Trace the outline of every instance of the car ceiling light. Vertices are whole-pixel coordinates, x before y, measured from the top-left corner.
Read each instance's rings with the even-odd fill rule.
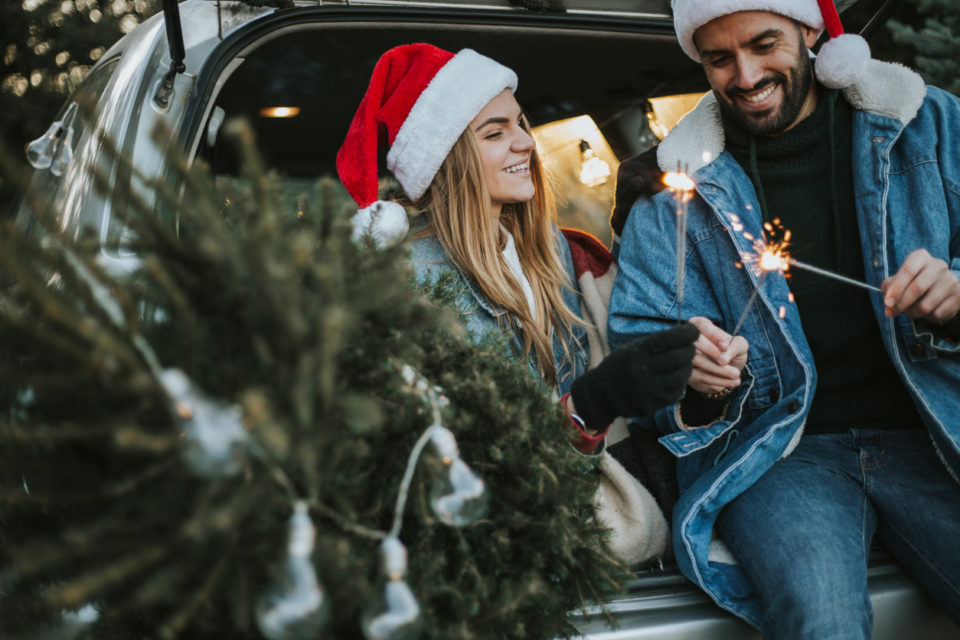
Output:
[[[599,186],[606,183],[611,173],[610,165],[598,157],[596,153],[592,148],[587,140],[583,139],[579,143],[579,147],[581,155],[581,165],[579,176],[580,182],[589,187]]]
[[[291,106],[274,106],[260,109],[259,114],[261,117],[272,118],[293,118],[300,114],[302,108]]]
[[[650,129],[661,141],[684,115],[694,108],[705,93],[690,93],[654,98],[650,98],[644,108]]]

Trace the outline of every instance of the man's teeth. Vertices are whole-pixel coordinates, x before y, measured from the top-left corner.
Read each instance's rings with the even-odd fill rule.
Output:
[[[514,165],[503,170],[506,173],[513,173],[526,170],[528,167],[528,163],[519,163],[521,164]]]
[[[772,84],[768,88],[757,94],[753,96],[744,96],[744,99],[749,102],[756,103],[760,102],[770,95],[774,90],[777,86]]]

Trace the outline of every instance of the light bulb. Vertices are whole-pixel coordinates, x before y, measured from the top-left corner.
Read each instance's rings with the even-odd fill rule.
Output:
[[[318,637],[329,616],[329,604],[310,559],[315,543],[315,528],[309,516],[307,505],[301,501],[296,503],[289,525],[290,530],[287,554],[279,581],[261,595],[255,606],[255,615],[258,626],[263,635],[270,640],[314,640]]]
[[[644,106],[645,113],[649,128],[659,140],[663,140],[669,132],[669,128],[662,122],[658,118],[652,104],[648,100]]]
[[[61,176],[73,158],[72,142],[73,136],[73,130],[72,126],[67,126],[63,134],[58,141],[54,142],[55,152],[50,167],[50,172],[55,176]]]
[[[582,183],[589,187],[595,187],[606,183],[611,174],[611,170],[608,164],[600,158],[599,158],[586,140],[581,140],[579,145],[581,153],[581,166],[579,178]]]
[[[488,497],[483,480],[474,474],[470,468],[461,460],[455,438],[450,430],[438,424],[431,426],[430,438],[441,459],[443,466],[439,477],[434,480],[431,489],[430,502],[435,515],[446,524],[453,526],[464,526],[473,522],[482,517],[486,511]]]
[[[362,614],[361,627],[366,640],[415,640],[422,633],[423,621],[419,604],[409,587],[403,579],[407,565],[406,549],[397,537],[388,537],[381,543],[381,555],[383,569],[386,579]]]
[[[241,470],[247,449],[247,434],[243,426],[241,409],[235,405],[227,405],[210,398],[194,385],[184,373],[177,369],[167,369],[161,373],[161,382],[170,397],[183,430],[183,458],[194,473],[207,477],[223,477],[235,474]]]
[[[55,156],[62,154],[67,149],[61,149],[61,143],[66,143],[66,148],[69,148],[72,142],[72,124],[78,109],[76,102],[72,102],[67,108],[62,119],[52,123],[46,132],[28,145],[26,154],[29,164],[37,169],[49,169],[55,160]],[[72,148],[67,157],[58,167],[59,173],[53,174],[60,176],[72,157]]]
[[[57,149],[60,137],[63,133],[63,126],[61,120],[53,123],[43,135],[33,141],[28,145],[26,154],[29,164],[36,169],[45,169],[50,167],[52,163],[54,155]]]

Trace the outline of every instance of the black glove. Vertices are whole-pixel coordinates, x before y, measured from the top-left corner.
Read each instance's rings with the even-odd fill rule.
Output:
[[[634,417],[649,414],[680,399],[692,371],[695,350],[693,343],[699,336],[699,330],[689,322],[671,329],[653,333],[637,339],[615,350],[598,365],[575,380],[571,388],[571,396],[577,413],[590,429],[604,430],[617,416]]]
[[[656,146],[643,153],[622,162],[618,167],[615,194],[615,201],[610,220],[611,227],[616,235],[621,235],[631,208],[640,197],[650,197],[665,188],[662,182],[662,173],[657,162]]]

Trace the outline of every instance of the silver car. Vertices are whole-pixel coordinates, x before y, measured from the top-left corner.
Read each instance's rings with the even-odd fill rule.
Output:
[[[124,201],[133,195],[154,199],[145,182],[158,176],[174,179],[164,147],[150,135],[159,124],[168,128],[190,160],[203,157],[219,180],[235,180],[239,172],[235,151],[221,139],[220,126],[231,116],[247,116],[254,124],[260,149],[269,165],[284,175],[291,194],[320,175],[334,175],[334,158],[376,58],[389,46],[424,40],[448,49],[473,48],[513,67],[521,78],[517,96],[535,127],[536,138],[565,199],[560,216],[566,225],[586,229],[610,244],[609,220],[617,162],[650,149],[707,89],[700,68],[683,55],[673,35],[667,0],[471,0],[462,2],[379,0],[297,0],[282,9],[211,0],[189,0],[153,17],[118,42],[103,56],[62,110],[46,147],[33,149],[50,157],[32,159],[45,168],[34,170],[29,182],[34,193],[42,193],[66,234],[92,233],[102,241],[102,264],[120,273],[137,267],[137,254],[129,249],[123,217]],[[720,609],[668,564],[638,571],[624,595],[570,617],[587,638],[610,640],[693,638],[759,638],[759,632]],[[875,616],[874,638],[952,638],[959,632],[880,547],[871,558],[869,581]],[[111,135],[132,161],[132,171],[116,167],[100,141],[100,131]],[[91,185],[90,166],[101,166],[112,179],[105,196]],[[31,232],[32,216],[25,202],[15,222],[26,234]]]

